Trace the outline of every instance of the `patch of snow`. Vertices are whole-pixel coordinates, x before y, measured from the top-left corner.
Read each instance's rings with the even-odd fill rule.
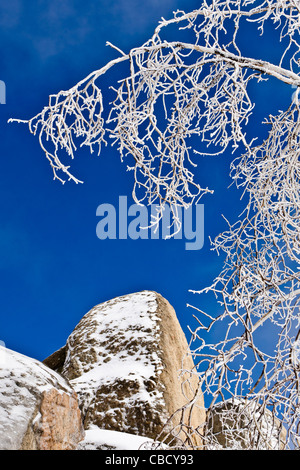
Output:
[[[123,432],[101,429],[96,426],[91,426],[89,430],[86,431],[85,439],[79,443],[78,450],[149,450],[161,445],[151,439],[141,436]]]

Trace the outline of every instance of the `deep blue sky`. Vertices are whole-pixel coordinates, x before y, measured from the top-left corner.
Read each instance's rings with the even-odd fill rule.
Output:
[[[96,210],[99,204],[106,203],[117,204],[119,196],[126,195],[131,204],[132,175],[126,172],[126,164],[121,164],[117,150],[108,146],[99,157],[84,151],[78,152],[74,170],[84,181],[83,185],[53,181],[51,169],[35,137],[31,135],[25,125],[7,124],[9,117],[27,119],[35,115],[47,104],[49,95],[72,86],[91,72],[115,57],[117,53],[104,45],[108,40],[127,52],[130,48],[141,44],[149,38],[161,17],[169,18],[176,9],[194,10],[200,3],[195,0],[96,0],[29,0],[0,0],[0,79],[5,81],[7,89],[6,105],[0,105],[1,211],[0,236],[0,338],[10,348],[41,360],[63,345],[74,327],[86,312],[96,304],[117,296],[146,289],[155,290],[167,298],[174,307],[185,332],[187,324],[194,325],[187,303],[210,308],[209,302],[188,292],[189,289],[199,289],[209,284],[221,268],[223,259],[210,251],[209,236],[213,237],[225,228],[221,213],[234,221],[241,207],[236,189],[227,189],[229,182],[228,171],[231,155],[201,161],[196,173],[207,185],[214,186],[215,194],[202,200],[205,205],[205,242],[201,251],[185,251],[184,240],[112,240],[100,241],[96,236]],[[276,100],[286,101],[292,92],[276,85],[255,90],[259,117]],[[245,44],[255,48],[254,54],[261,50],[262,45],[246,38]],[[109,86],[109,75],[102,82]],[[251,130],[259,133],[260,126]]]

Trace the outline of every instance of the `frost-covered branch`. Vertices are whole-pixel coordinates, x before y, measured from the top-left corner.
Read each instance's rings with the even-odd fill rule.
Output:
[[[232,176],[239,187],[243,188],[248,204],[240,219],[214,240],[212,248],[226,255],[223,269],[212,285],[197,293],[213,293],[222,311],[219,315],[208,315],[196,307],[198,327],[192,331],[192,349],[196,362],[202,388],[209,399],[208,414],[208,425],[204,439],[208,448],[220,448],[220,440],[213,431],[213,420],[223,419],[226,423],[226,438],[232,448],[299,448],[300,398],[300,351],[299,344],[300,318],[299,314],[300,292],[300,275],[299,271],[300,239],[299,232],[300,212],[299,131],[300,117],[297,96],[288,110],[270,118],[271,129],[267,139],[261,144],[232,162]],[[228,423],[239,423],[241,415],[248,428],[253,426],[252,435],[245,437],[242,425],[228,428]],[[258,413],[255,421],[250,424],[246,410],[249,406]],[[212,332],[219,338],[215,343],[210,340]],[[268,431],[266,439],[266,416],[268,416]],[[228,403],[225,412],[222,403]]]
[[[162,20],[150,41],[126,54],[113,45],[121,55],[87,77],[69,90],[50,96],[49,103],[39,114],[27,121],[30,131],[39,137],[40,144],[53,169],[54,177],[64,182],[63,173],[76,183],[81,181],[71,172],[69,164],[63,162],[64,153],[73,160],[78,140],[81,146],[88,146],[92,152],[97,148],[99,153],[108,136],[117,145],[122,159],[130,155],[131,161],[127,168],[134,171],[134,187],[133,194],[136,202],[157,202],[162,206],[167,203],[187,206],[198,200],[203,194],[212,193],[213,189],[202,187],[200,182],[195,180],[196,154],[221,154],[230,145],[235,149],[241,144],[247,148],[251,143],[246,141],[244,128],[254,107],[247,92],[249,80],[272,76],[288,84],[296,86],[300,84],[298,75],[289,68],[253,58],[243,57],[237,45],[237,33],[241,19],[245,17],[257,22],[261,30],[267,18],[271,17],[276,24],[280,10],[277,2],[260,2],[252,8],[252,2],[220,2],[204,2],[200,9],[190,13],[177,12],[170,21]],[[129,64],[129,75],[115,86],[116,98],[110,108],[103,98],[104,92],[98,82],[101,76],[124,61]],[[183,30],[191,29],[194,43],[167,40],[160,36],[175,22]],[[290,35],[293,40],[296,19],[293,2],[281,2],[286,11],[285,21],[289,26]],[[227,22],[235,15],[233,37],[228,43],[220,39],[220,34],[226,30]],[[199,136],[199,148],[195,147],[194,136]],[[106,122],[104,116],[106,108],[109,116]],[[160,118],[162,112],[165,119]]]

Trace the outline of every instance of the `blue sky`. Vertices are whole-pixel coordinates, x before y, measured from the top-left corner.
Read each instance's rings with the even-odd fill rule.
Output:
[[[0,338],[10,348],[41,360],[63,345],[74,327],[86,312],[95,305],[116,296],[147,289],[158,291],[173,305],[184,330],[187,324],[194,325],[192,310],[186,307],[187,303],[210,309],[214,308],[207,299],[189,293],[188,289],[200,289],[209,284],[222,267],[222,258],[210,251],[209,236],[214,237],[226,227],[221,214],[234,221],[241,209],[238,192],[234,188],[228,189],[230,154],[208,160],[201,159],[195,175],[215,189],[215,194],[202,200],[205,206],[205,238],[203,250],[187,252],[184,240],[99,240],[96,235],[96,208],[103,203],[118,205],[119,196],[126,196],[131,204],[132,176],[121,162],[116,148],[107,147],[99,157],[84,150],[79,151],[73,167],[84,184],[76,185],[71,182],[64,185],[52,179],[52,171],[35,137],[31,135],[24,124],[6,124],[9,118],[27,119],[38,113],[47,104],[49,95],[71,87],[91,72],[117,56],[116,52],[105,46],[107,40],[126,51],[148,40],[161,17],[169,18],[176,9],[194,10],[200,1],[188,0],[117,0],[112,2],[107,0],[29,0],[0,0],[0,79],[6,82],[6,105],[0,105],[0,149],[1,167],[0,180],[1,202],[0,243]],[[262,119],[266,110],[286,103],[292,91],[275,84],[253,90],[258,103],[257,116]],[[256,54],[261,52],[261,43],[251,42]],[[103,81],[104,87],[110,84],[108,74]],[[260,134],[260,125],[249,131]],[[276,52],[274,48],[267,47],[271,55]]]

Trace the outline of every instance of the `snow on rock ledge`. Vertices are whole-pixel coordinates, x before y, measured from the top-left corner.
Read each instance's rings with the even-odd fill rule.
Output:
[[[76,448],[79,441],[83,439],[84,433],[76,395],[67,381],[38,361],[0,346],[1,365],[0,376],[0,450],[71,450]]]
[[[85,439],[79,443],[77,450],[142,450],[165,449],[165,446],[162,446],[151,439],[145,437],[127,433],[109,430],[100,429],[96,426],[91,425],[89,430],[86,431]]]
[[[163,297],[153,291],[145,291],[119,297],[96,306],[85,315],[68,338],[66,345],[43,362],[60,373],[69,380],[77,394],[84,421],[84,427],[88,432],[93,427],[147,437],[154,440],[171,415],[187,402],[187,396],[192,397],[191,388],[196,388],[197,384],[196,378],[184,376],[178,379],[182,368],[182,359],[187,353],[188,345],[173,308]],[[205,420],[203,397],[199,396],[198,406],[194,406],[191,425],[195,427],[201,426]],[[187,355],[184,369],[193,369],[192,357]],[[181,382],[188,378],[192,379],[183,385],[184,395],[181,390]],[[194,445],[202,445],[198,435],[194,441]]]

